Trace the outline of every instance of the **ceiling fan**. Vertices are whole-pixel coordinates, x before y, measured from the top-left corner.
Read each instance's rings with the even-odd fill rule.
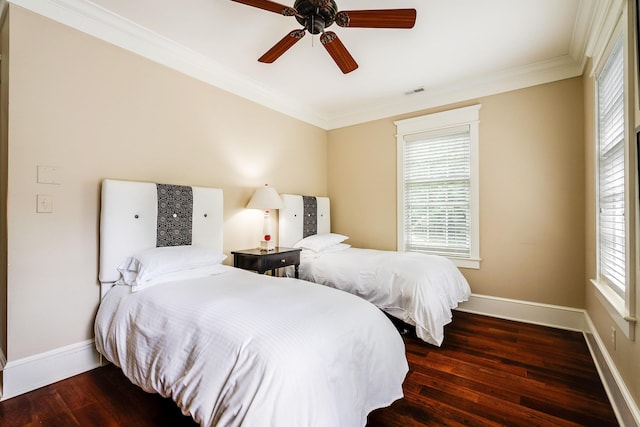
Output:
[[[261,57],[257,60],[264,63],[272,63],[282,55],[305,35],[306,31],[314,35],[321,34],[320,41],[343,73],[348,73],[357,69],[358,65],[339,38],[334,32],[324,30],[335,22],[339,27],[354,28],[387,28],[408,29],[414,27],[416,16],[416,9],[390,9],[339,11],[334,0],[296,0],[292,8],[269,0],[231,0],[233,1],[287,16],[293,16],[304,29],[296,29],[287,34]]]

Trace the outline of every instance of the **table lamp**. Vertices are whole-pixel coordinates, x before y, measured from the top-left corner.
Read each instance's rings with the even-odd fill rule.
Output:
[[[284,207],[283,201],[274,187],[270,187],[267,183],[264,186],[257,189],[246,207],[250,209],[258,209],[264,211],[263,235],[263,239],[260,244],[260,249],[266,251],[275,250],[275,244],[271,239],[271,225],[270,210],[279,209]]]

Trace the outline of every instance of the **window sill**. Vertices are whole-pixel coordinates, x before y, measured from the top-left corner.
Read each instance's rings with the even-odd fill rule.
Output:
[[[449,257],[450,260],[455,263],[457,267],[461,268],[474,269],[480,269],[480,261],[482,260],[477,259],[463,258],[459,258]]]
[[[635,327],[637,320],[635,317],[629,315],[624,300],[605,284],[600,283],[594,279],[590,279],[592,284],[596,290],[596,295],[603,306],[614,321],[619,329],[629,340],[634,341],[635,339]]]
[[[446,254],[434,252],[417,250],[404,250],[407,252],[411,252],[424,253],[424,254],[441,256],[449,259],[459,268],[476,269],[480,269],[480,265],[481,259],[475,258],[462,258],[458,257],[448,256]]]

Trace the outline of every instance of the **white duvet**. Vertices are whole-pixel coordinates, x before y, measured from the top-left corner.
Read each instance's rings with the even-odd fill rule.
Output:
[[[444,257],[419,253],[386,251],[367,249],[349,248],[338,251],[321,252],[303,251],[299,274],[302,279],[336,288],[364,298],[389,314],[407,323],[415,326],[418,337],[429,343],[440,346],[444,338],[444,326],[452,320],[452,311],[460,302],[468,300],[471,292],[467,281],[452,261]]]
[[[116,286],[107,293],[99,308],[95,324],[96,344],[99,352],[119,367],[130,380],[145,390],[170,397],[202,426],[346,427],[363,426],[370,411],[388,405],[402,396],[402,383],[408,370],[403,341],[389,320],[376,307],[352,295],[299,280],[265,276],[229,267],[227,272],[214,276],[162,284],[132,294],[128,286]]]

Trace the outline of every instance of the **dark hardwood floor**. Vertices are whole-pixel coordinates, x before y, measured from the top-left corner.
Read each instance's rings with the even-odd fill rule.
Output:
[[[445,342],[440,348],[429,345],[409,334],[404,335],[410,369],[404,384],[405,397],[386,408],[371,413],[367,427],[467,426],[618,426],[616,420],[581,333],[566,331],[456,312],[453,323],[447,326]],[[0,426],[92,426],[179,427],[196,425],[190,418],[183,416],[172,401],[145,392],[130,383],[115,366],[108,365],[0,403]]]
[[[618,426],[616,418],[592,360],[582,333],[556,329],[459,312],[455,312],[454,321],[445,330],[445,341],[440,348],[427,345],[414,337],[404,336],[410,370],[404,384],[405,397],[386,408],[375,411],[370,415],[367,427],[399,427],[437,425],[460,426]]]

